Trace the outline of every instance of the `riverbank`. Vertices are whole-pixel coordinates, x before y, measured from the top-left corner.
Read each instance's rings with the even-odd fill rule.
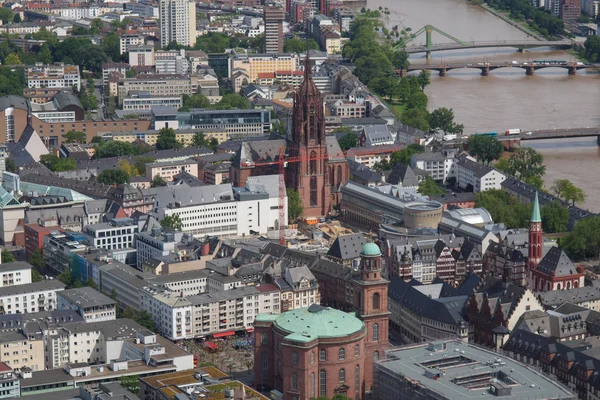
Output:
[[[513,20],[508,16],[499,11],[496,10],[484,3],[479,4],[480,7],[514,27],[534,38],[541,41],[546,39],[536,33],[527,26],[527,24],[522,22]]]

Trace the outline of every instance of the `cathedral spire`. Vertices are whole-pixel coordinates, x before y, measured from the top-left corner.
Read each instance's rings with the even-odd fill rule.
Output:
[[[536,191],[533,207],[531,221],[529,222],[535,222],[537,223],[542,222],[541,219],[539,203],[538,196],[538,192]]]
[[[307,81],[312,79],[312,68],[310,58],[310,49],[307,44],[306,56],[304,66],[304,80]]]

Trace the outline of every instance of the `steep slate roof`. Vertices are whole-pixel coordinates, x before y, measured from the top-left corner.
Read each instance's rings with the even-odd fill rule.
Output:
[[[351,260],[360,257],[361,248],[367,242],[361,233],[357,234],[342,235],[337,237],[327,253],[327,256],[339,260]]]
[[[10,107],[13,107],[17,109],[27,110],[29,109],[27,101],[24,97],[20,96],[13,95],[4,96],[0,97],[0,110],[4,110]]]
[[[43,142],[31,124],[28,124],[24,130],[19,140],[16,144],[8,146],[10,157],[14,162],[17,167],[22,167],[39,161],[41,156],[49,153]]]
[[[80,107],[83,111],[83,106],[79,100],[72,92],[68,91],[61,91],[55,95],[53,100],[56,104],[58,109],[62,111],[65,107],[72,106]]]
[[[557,247],[553,246],[541,260],[536,269],[542,273],[550,275],[554,272],[556,277],[572,275],[577,273],[577,268],[563,250]]]
[[[474,173],[476,177],[481,178],[493,171],[494,171],[494,168],[481,164],[469,158],[465,153],[457,157],[456,162],[464,168],[468,169]]]
[[[393,168],[390,174],[387,179],[387,182],[395,185],[400,184],[404,187],[413,187],[418,186],[419,180],[417,176],[409,165],[400,163],[397,163]]]

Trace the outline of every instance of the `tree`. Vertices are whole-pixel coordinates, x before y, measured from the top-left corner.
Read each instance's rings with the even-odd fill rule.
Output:
[[[542,225],[543,231],[547,233],[566,232],[570,216],[568,209],[558,201],[552,201],[541,207]]]
[[[348,149],[353,148],[358,146],[358,136],[354,133],[349,133],[345,135],[338,141],[340,147],[343,151],[347,151]]]
[[[156,143],[156,148],[159,150],[178,148],[182,147],[181,142],[179,142],[176,136],[174,129],[170,128],[163,128],[158,132],[158,137]]]
[[[532,211],[532,205],[528,203],[522,203],[515,197],[501,190],[488,190],[475,194],[475,198],[476,206],[484,208],[490,212],[493,220],[497,223],[504,223],[509,229],[528,226]]]
[[[201,146],[208,147],[209,145],[209,141],[206,136],[203,132],[196,132],[193,138],[193,146],[198,147],[203,147]]]
[[[586,218],[578,221],[571,232],[561,239],[560,244],[569,257],[575,260],[579,260],[592,258],[597,259],[600,252],[600,216]]]
[[[440,195],[444,193],[444,192],[437,184],[434,179],[430,176],[425,176],[425,179],[421,180],[418,187],[417,191],[422,195],[431,197]]]
[[[53,62],[52,55],[50,49],[47,44],[43,44],[37,54],[37,61],[45,64],[49,64]]]
[[[12,22],[14,19],[14,12],[9,8],[0,8],[0,19],[2,22],[4,24]]]
[[[145,175],[145,168],[146,164],[155,162],[156,160],[155,158],[147,156],[137,156],[139,157],[135,157],[134,162],[135,167],[137,171],[137,175]]]
[[[308,49],[319,50],[319,46],[313,39],[309,39],[303,40],[294,35],[294,38],[286,39],[284,42],[284,53],[300,53],[304,52]]]
[[[147,311],[145,310],[141,310],[138,314],[136,321],[141,325],[149,330],[153,332],[157,331],[156,330],[155,324],[151,314]]]
[[[157,174],[152,180],[151,183],[151,187],[160,187],[167,186],[167,183],[164,178]]]
[[[85,144],[87,139],[86,134],[83,132],[72,130],[68,132],[63,136],[66,141],[66,143],[78,143]]]
[[[426,70],[421,70],[417,78],[422,90],[431,83],[430,78],[430,72]]]
[[[14,14],[13,23],[17,23],[17,24],[22,22],[21,17],[19,13]]]
[[[411,159],[412,155],[421,153],[425,152],[425,148],[421,145],[415,144],[411,144],[405,148],[401,150],[397,151],[391,153],[389,163],[391,167],[395,166],[398,163],[409,164]]]
[[[110,296],[112,300],[116,301],[117,297],[117,293],[115,288],[113,288],[112,290],[111,288],[111,292]]]
[[[98,290],[98,287],[96,283],[92,278],[88,278],[84,284],[84,286],[86,286],[92,288],[96,290]]]
[[[496,160],[503,154],[503,146],[501,142],[496,139],[496,138],[484,135],[472,135],[469,137],[468,144],[469,152],[480,162],[485,165],[489,165],[491,161]]]
[[[14,262],[15,262],[15,258],[14,257],[9,251],[5,249],[3,249],[0,255],[2,265],[3,264]]]
[[[209,99],[205,96],[201,94],[187,95],[184,94],[182,97],[183,103],[183,108],[187,109],[198,108],[211,108],[211,104]]]
[[[118,378],[118,383],[124,388],[128,391],[136,395],[136,397],[139,393],[140,389],[140,384],[139,379],[141,378],[137,375],[133,375],[135,376],[122,376]]]
[[[7,157],[5,167],[8,172],[14,173],[18,172],[18,170],[15,163],[13,159]]]
[[[120,141],[109,141],[107,142],[103,142],[98,144],[96,148],[96,153],[95,157],[99,159],[100,158],[114,157],[139,154],[142,152],[141,147],[135,146],[131,143]]]
[[[121,316],[121,318],[125,318],[134,320],[137,318],[136,311],[131,307],[127,307],[123,312]]]
[[[5,58],[4,63],[4,64],[9,65],[17,65],[21,64],[21,61],[18,55],[14,53],[11,53]]]
[[[135,78],[133,77],[137,76],[137,70],[133,67],[126,71],[126,78]]]
[[[248,100],[242,96],[238,94],[230,93],[232,94],[227,94],[223,96],[219,102],[215,104],[214,108],[218,110],[225,110],[237,108],[238,109],[250,109],[250,104]]]
[[[291,188],[286,188],[286,192],[288,200],[288,216],[290,223],[296,220],[303,215],[303,207],[302,200],[299,195],[297,191]]]
[[[593,62],[597,62],[600,61],[600,36],[596,35],[589,35],[584,43],[584,50],[585,50],[584,54],[586,58]]]
[[[72,286],[73,284],[73,279],[70,268],[67,267],[62,273],[58,275],[57,279],[67,286],[68,287]]]
[[[68,171],[76,169],[76,160],[72,158],[61,158],[53,154],[47,154],[40,156],[40,162],[54,172]]]
[[[43,279],[42,275],[35,269],[31,271],[32,282],[34,283],[37,282],[41,282]]]
[[[138,175],[139,174],[143,174],[146,172],[144,171],[141,173],[140,172],[137,168],[126,160],[122,159],[117,162],[117,166],[118,170],[125,172],[129,177]]]
[[[96,180],[100,183],[110,185],[118,185],[122,184],[129,183],[130,177],[127,173],[121,170],[111,170],[107,169],[102,171]]]
[[[400,119],[403,124],[410,126],[425,132],[429,131],[428,113],[426,109],[413,108],[403,111]]]
[[[454,114],[453,109],[443,108],[438,108],[431,113],[428,120],[430,127],[431,133],[441,131],[445,134],[447,133],[456,134],[462,133],[464,129],[464,125],[455,123],[454,120]],[[485,136],[483,135],[476,135],[479,136]]]
[[[162,219],[160,223],[163,228],[169,228],[179,230],[183,229],[182,228],[182,223],[179,214],[173,214],[171,215],[167,215]]]
[[[554,185],[551,189],[554,194],[559,198],[572,205],[580,204],[584,202],[586,197],[585,193],[582,189],[577,187],[571,182],[567,179],[560,179],[555,181]]]
[[[34,267],[34,269],[40,272],[44,269],[45,265],[44,259],[39,249],[35,249],[32,253],[29,259],[29,263]]]
[[[512,175],[516,176],[522,180],[527,181],[527,179],[534,177],[541,178],[545,173],[545,167],[543,164],[543,156],[532,148],[523,147],[516,150],[509,158],[509,167],[507,172]]]

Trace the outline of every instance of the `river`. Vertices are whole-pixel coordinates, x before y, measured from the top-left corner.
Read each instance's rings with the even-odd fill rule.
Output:
[[[442,107],[452,108],[455,113],[455,120],[465,125],[465,134],[481,131],[503,131],[510,128],[520,128],[524,130],[600,126],[600,74],[589,71],[579,71],[577,76],[569,76],[566,69],[552,68],[536,71],[535,76],[527,76],[521,68],[505,68],[493,71],[486,77],[481,76],[479,69],[450,70],[445,77],[431,75],[431,85],[426,88],[430,109]],[[388,27],[396,25],[402,28],[410,27],[415,32],[428,23],[462,41],[472,41],[528,39],[526,34],[479,7],[462,0],[367,0],[367,8],[387,7],[391,13],[383,18]],[[594,139],[528,142],[544,155],[547,171],[544,178],[549,188],[556,179],[567,178],[585,190],[588,196],[584,207],[600,213],[600,187],[595,178],[600,166],[600,155]],[[480,62],[507,63],[537,59],[574,60],[568,52],[549,48],[534,49],[521,53],[512,48],[493,49],[469,49],[453,51],[433,52],[429,63],[475,63]],[[426,63],[425,53],[409,57],[412,64]],[[432,37],[433,43],[448,43],[448,39],[434,32]],[[416,44],[425,44],[425,35],[416,39]]]

